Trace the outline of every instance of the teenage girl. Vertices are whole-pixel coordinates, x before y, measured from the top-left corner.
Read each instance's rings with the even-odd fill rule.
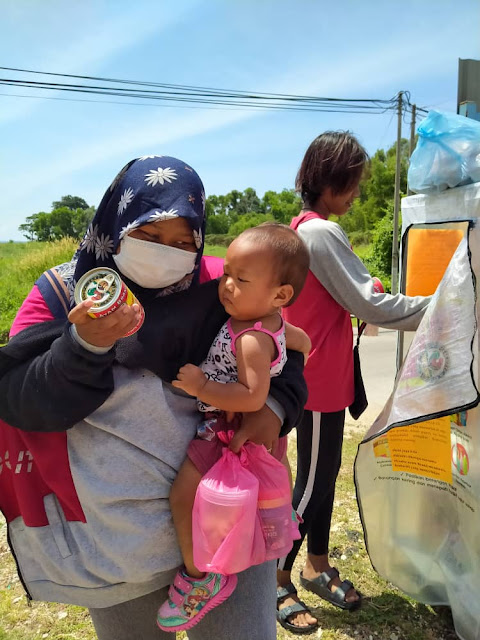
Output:
[[[402,330],[413,330],[417,328],[430,298],[403,296],[376,292],[372,278],[365,266],[353,252],[342,227],[328,219],[330,215],[343,216],[348,212],[355,198],[359,197],[359,184],[369,156],[355,137],[348,132],[324,132],[311,143],[304,157],[296,179],[296,189],[301,195],[304,204],[300,215],[293,219],[291,225],[307,245],[310,256],[310,267],[305,285],[297,301],[284,312],[285,319],[306,331],[312,341],[312,351],[304,371],[309,393],[302,423],[297,429],[297,473],[292,504],[304,521],[300,526],[301,539],[296,542],[287,557],[281,559],[278,566],[277,619],[286,628],[295,633],[311,632],[318,623],[306,606],[299,601],[291,577],[291,569],[303,540],[307,535],[308,551],[306,562],[300,574],[300,582],[304,587],[342,609],[354,609],[360,605],[360,596],[349,580],[340,580],[338,571],[330,565],[328,557],[329,536],[336,478],[340,467],[345,414],[354,397],[351,314],[373,325]]]

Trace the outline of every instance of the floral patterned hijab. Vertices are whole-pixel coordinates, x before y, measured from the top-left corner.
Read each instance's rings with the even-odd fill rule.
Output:
[[[73,294],[76,283],[83,274],[96,267],[108,267],[117,270],[113,257],[123,237],[131,231],[146,224],[178,217],[185,218],[192,230],[197,250],[197,255],[194,270],[179,282],[161,290],[145,289],[121,275],[141,301],[187,289],[191,284],[198,281],[201,257],[203,253],[205,220],[205,197],[203,184],[197,173],[186,163],[173,157],[152,155],[132,160],[121,170],[107,190],[87,231],[72,260],[45,273],[36,283],[53,312],[57,316],[52,306],[58,306],[54,299],[59,294],[58,289],[53,291],[52,279],[62,280],[65,288],[64,295],[69,309],[74,306]]]

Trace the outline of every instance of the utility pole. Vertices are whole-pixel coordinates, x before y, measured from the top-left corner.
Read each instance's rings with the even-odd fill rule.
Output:
[[[402,119],[402,106],[403,92],[399,92],[398,97],[397,126],[396,162],[395,173],[394,207],[393,222],[392,262],[391,265],[391,293],[394,294],[398,293],[399,256],[398,225],[399,221],[400,199],[400,174]]]
[[[412,115],[410,127],[410,133],[409,152],[409,156],[411,156],[413,152],[414,148],[415,140],[416,115],[416,104],[412,104]]]
[[[397,352],[396,357],[396,361],[397,373],[400,368],[403,362],[404,354],[404,331],[399,331],[398,334]],[[409,159],[412,154],[414,149],[415,139],[416,117],[416,106],[414,103],[412,106],[412,116],[410,126],[409,154]],[[411,195],[412,191],[408,187],[407,191],[407,195]]]
[[[413,104],[412,107],[411,119],[410,128],[409,154],[409,159],[412,154],[414,149],[415,139],[416,115],[416,104]],[[412,193],[408,187],[407,195],[411,195]]]

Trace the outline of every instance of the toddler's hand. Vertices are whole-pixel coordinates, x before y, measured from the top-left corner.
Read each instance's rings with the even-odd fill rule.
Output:
[[[200,368],[191,364],[187,364],[180,368],[177,374],[177,379],[172,382],[173,386],[181,389],[193,396],[197,397],[207,382],[207,378]]]

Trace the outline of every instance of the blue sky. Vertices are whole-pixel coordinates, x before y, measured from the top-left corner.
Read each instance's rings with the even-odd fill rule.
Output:
[[[0,66],[128,79],[244,90],[352,98],[391,98],[400,90],[410,90],[412,103],[442,110],[456,111],[458,58],[480,59],[480,2],[476,0],[289,0],[152,0],[70,0],[1,0]],[[149,154],[176,155],[191,164],[201,175],[208,195],[254,187],[260,196],[268,189],[291,188],[304,151],[315,136],[327,129],[351,129],[371,153],[391,145],[396,137],[396,118],[390,113],[375,115],[255,111],[130,105],[45,99],[42,93],[0,85],[0,241],[23,239],[17,227],[32,213],[51,210],[51,202],[66,194],[79,195],[95,207],[118,170],[131,158]],[[0,78],[19,78],[19,73],[0,71]]]

